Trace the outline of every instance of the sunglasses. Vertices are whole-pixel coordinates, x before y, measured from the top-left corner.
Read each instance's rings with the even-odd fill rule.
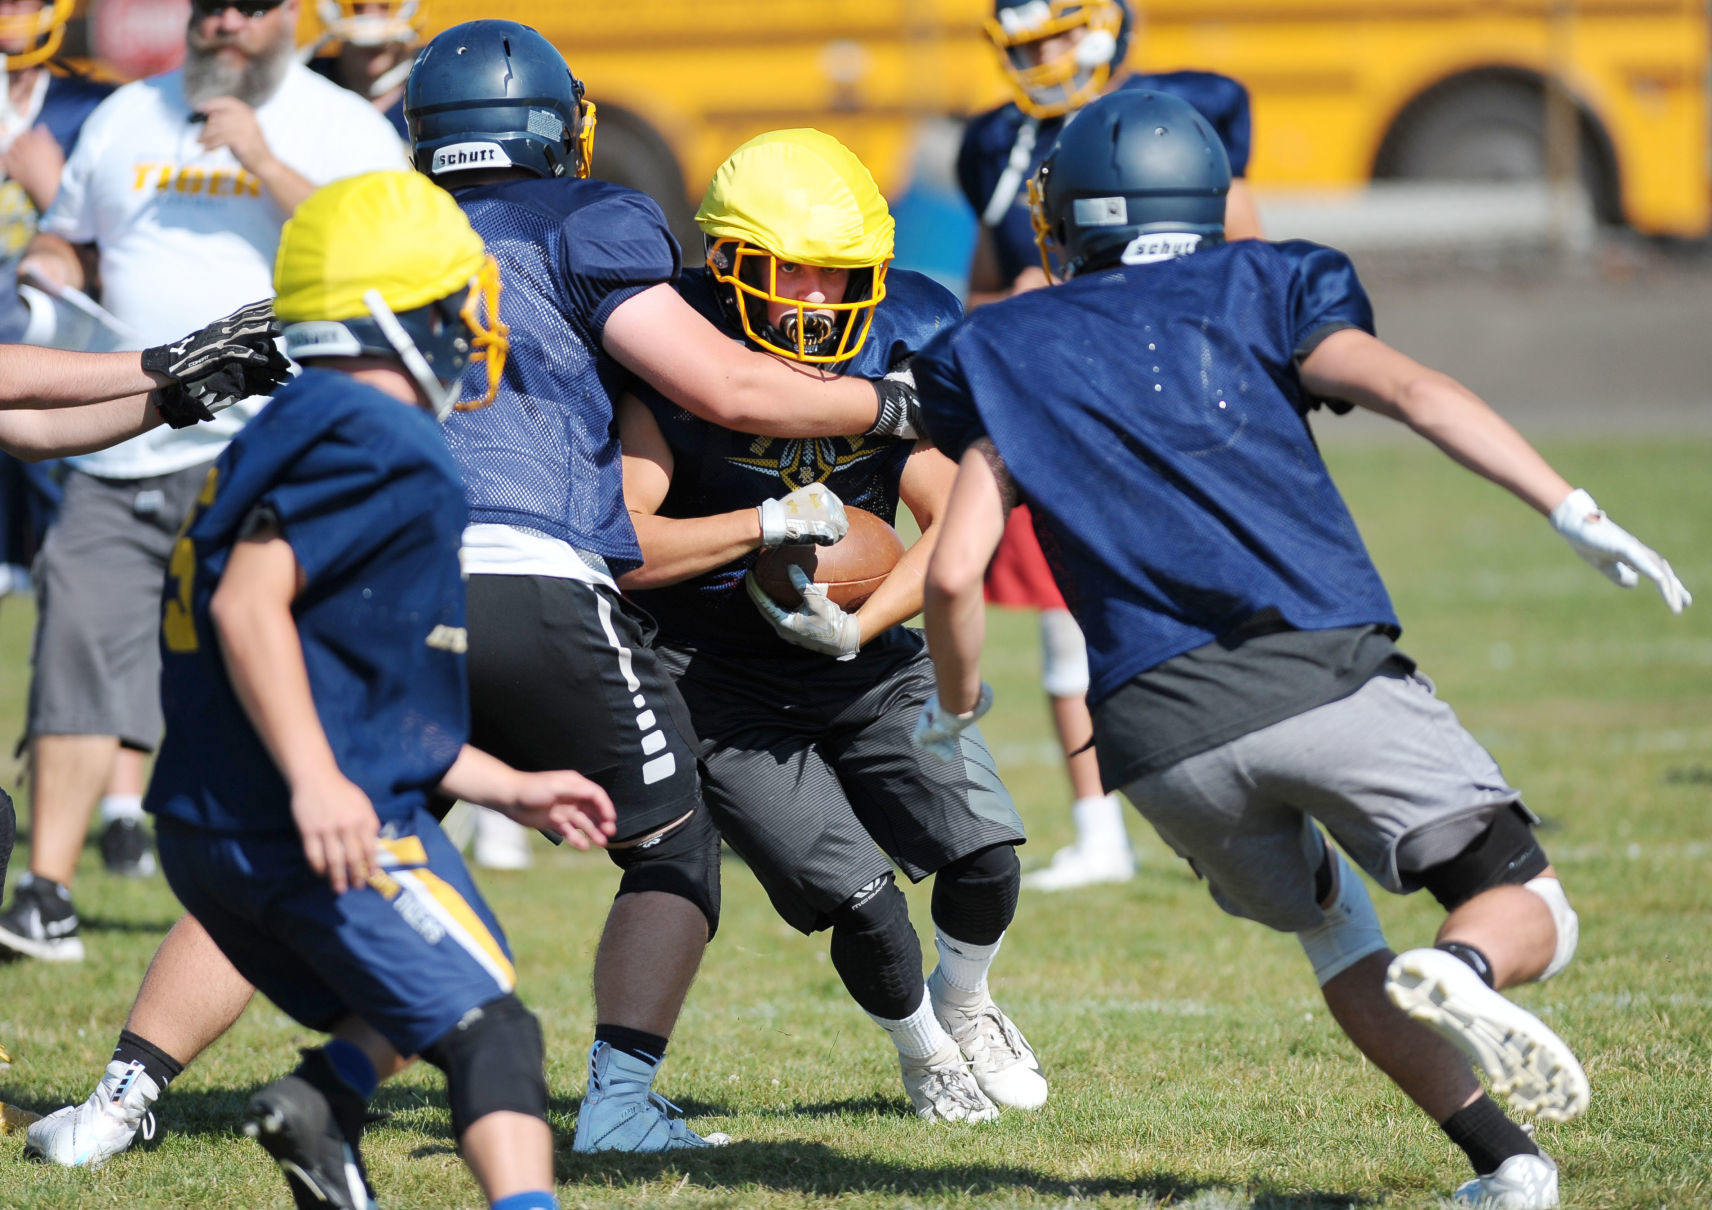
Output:
[[[235,8],[244,18],[251,19],[259,17],[279,7],[284,0],[192,0],[192,9],[197,17],[217,16],[228,8]]]

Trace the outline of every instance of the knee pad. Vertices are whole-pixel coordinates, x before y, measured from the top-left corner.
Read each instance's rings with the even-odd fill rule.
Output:
[[[1327,860],[1336,863],[1337,892],[1333,903],[1324,909],[1325,920],[1315,928],[1299,931],[1296,935],[1311,963],[1321,987],[1366,956],[1387,949],[1387,944],[1371,900],[1359,875],[1338,850],[1327,845]]]
[[[617,895],[653,891],[675,895],[692,903],[701,911],[707,922],[709,942],[717,931],[721,905],[719,836],[704,805],[698,801],[691,816],[652,840],[637,846],[607,850],[610,858],[623,871]]]
[[[1539,897],[1549,908],[1556,930],[1556,947],[1551,961],[1539,977],[1541,981],[1551,978],[1565,968],[1573,957],[1578,944],[1579,932],[1578,915],[1570,905],[1558,879],[1551,876],[1533,877],[1522,886]]]
[[[1013,844],[1001,842],[950,863],[936,872],[932,895],[932,916],[937,927],[950,937],[974,945],[991,945],[999,940],[1015,916],[1020,884],[1020,864]]]
[[[545,1121],[549,1095],[543,1070],[544,1048],[538,1020],[510,993],[465,1014],[456,1026],[423,1050],[422,1057],[445,1073],[454,1137],[461,1139],[468,1126],[493,1112],[514,1112]]]
[[[1085,637],[1069,611],[1058,609],[1050,609],[1040,612],[1040,627],[1043,663],[1042,684],[1047,694],[1053,697],[1079,697],[1085,695],[1090,685],[1090,677]]]
[[[1448,912],[1483,892],[1499,885],[1524,885],[1538,877],[1550,862],[1533,835],[1530,819],[1517,804],[1504,804],[1497,809],[1487,829],[1456,857],[1421,871],[1414,876]]]
[[[907,901],[890,873],[860,891],[831,913],[830,958],[856,1004],[874,1016],[896,1021],[909,1016],[920,1004],[922,985],[920,942],[909,919]]]

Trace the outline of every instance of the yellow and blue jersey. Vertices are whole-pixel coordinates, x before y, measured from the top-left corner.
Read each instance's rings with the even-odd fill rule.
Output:
[[[510,326],[510,352],[497,396],[490,406],[449,416],[445,438],[463,469],[472,521],[530,528],[602,557],[620,574],[642,560],[622,494],[622,471],[614,404],[630,375],[602,349],[605,323],[616,307],[650,287],[677,279],[680,251],[656,202],[635,190],[597,180],[533,179],[457,190],[455,197],[502,270],[500,318]],[[485,393],[487,368],[478,361],[466,370],[465,395]]]
[[[776,438],[738,432],[698,418],[642,383],[636,392],[653,413],[675,460],[670,488],[659,512],[670,517],[707,516],[751,507],[812,483],[825,483],[845,504],[865,509],[895,524],[901,477],[915,442],[870,436],[826,438]],[[663,645],[712,653],[763,654],[783,660],[821,660],[825,658],[784,643],[751,603],[741,583],[757,557],[751,554],[713,571],[664,588],[633,593],[634,599],[657,618]],[[867,340],[854,358],[835,367],[839,373],[876,379],[907,360],[937,333],[956,324],[962,309],[955,296],[922,274],[893,269],[886,277],[886,297],[876,306]],[[696,310],[731,334],[731,322],[719,305],[710,273],[702,268],[684,273],[678,290]]]
[[[284,387],[217,460],[171,557],[162,612],[162,699],[167,731],[144,805],[157,815],[218,833],[291,830],[290,793],[236,697],[209,618],[209,604],[236,543],[261,520],[276,526],[295,554],[302,586],[292,606],[317,713],[341,772],[368,796],[383,823],[410,820],[456,758],[468,732],[463,585],[457,552],[467,513],[457,468],[433,417],[338,372],[312,369]]]
[[[1067,118],[1030,119],[1013,101],[973,118],[966,127],[957,162],[958,183],[978,218],[991,230],[1001,279],[1008,284],[1024,269],[1040,263],[1028,208],[1025,182],[1036,174],[1055,141]],[[1234,179],[1246,175],[1252,138],[1248,91],[1240,82],[1216,73],[1195,71],[1127,75],[1119,88],[1161,91],[1185,99],[1206,117],[1224,144]]]
[[[992,440],[1032,511],[1043,550],[1089,645],[1092,705],[1149,667],[1212,641],[1262,611],[1273,610],[1295,629],[1316,630],[1367,624],[1398,628],[1391,602],[1310,433],[1305,414],[1322,402],[1307,396],[1298,375],[1299,362],[1330,334],[1345,328],[1373,331],[1372,308],[1349,260],[1340,252],[1306,242],[1239,241],[1167,261],[1095,271],[982,308],[919,353],[914,364],[928,432],[954,460],[983,434]]]

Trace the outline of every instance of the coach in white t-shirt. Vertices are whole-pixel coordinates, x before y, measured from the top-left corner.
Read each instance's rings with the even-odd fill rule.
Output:
[[[130,348],[163,343],[269,293],[281,225],[303,198],[328,181],[367,171],[408,168],[395,130],[370,104],[298,65],[293,51],[299,0],[193,0],[183,68],[120,88],[91,114],[23,266],[61,285],[89,288],[92,259],[103,305],[127,328]],[[41,595],[29,713],[34,804],[30,869],[0,920],[0,948],[48,959],[77,960],[83,952],[68,888],[90,818],[120,745],[148,750],[159,740],[157,605],[177,530],[202,487],[206,467],[265,399],[252,397],[206,423],[179,430],[161,428],[107,450],[73,460],[61,513],[37,561]]]

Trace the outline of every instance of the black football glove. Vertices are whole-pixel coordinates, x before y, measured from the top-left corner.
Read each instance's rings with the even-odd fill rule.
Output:
[[[271,301],[265,300],[250,304],[217,321],[172,343],[143,350],[141,358],[143,370],[177,381],[200,379],[229,364],[250,365],[274,371],[272,381],[281,380],[287,363],[274,344],[282,329],[273,313]]]
[[[878,395],[878,413],[875,424],[863,435],[913,440],[919,437],[920,400],[916,388],[912,371],[905,364],[888,373],[884,378],[869,381]]]

